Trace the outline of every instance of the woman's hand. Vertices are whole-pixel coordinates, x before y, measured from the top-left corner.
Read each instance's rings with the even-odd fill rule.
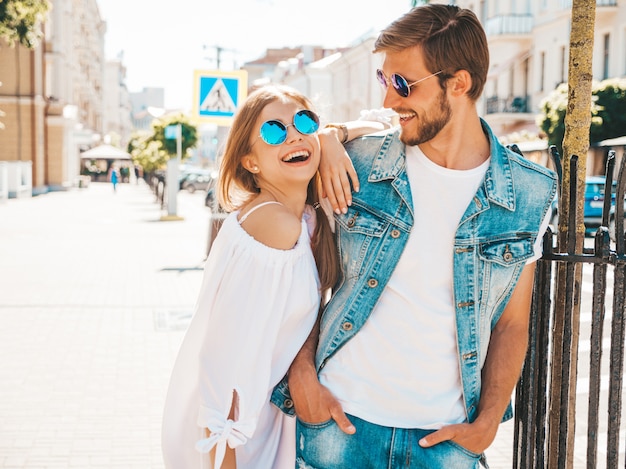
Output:
[[[321,151],[321,159],[319,168],[322,184],[323,196],[327,197],[334,211],[338,214],[347,212],[347,207],[352,204],[352,188],[357,193],[359,189],[359,183],[357,175],[351,160],[344,147],[340,142],[337,128],[324,128],[318,132],[320,141]]]

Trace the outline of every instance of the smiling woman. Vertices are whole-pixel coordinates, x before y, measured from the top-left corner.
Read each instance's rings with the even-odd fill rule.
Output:
[[[307,99],[291,88],[272,86],[257,90],[248,97],[235,118],[227,143],[220,172],[221,203],[230,210],[215,240],[206,263],[204,278],[192,321],[183,341],[173,371],[164,412],[162,441],[166,468],[201,467],[202,462],[210,461],[209,467],[248,468],[293,468],[295,459],[295,422],[269,403],[269,393],[283,376],[315,323],[322,289],[328,288],[337,278],[337,263],[331,232],[325,215],[311,207],[319,202],[316,176],[320,157],[320,146],[316,133],[320,122]]]
[[[225,148],[220,169],[218,197],[221,205],[228,213],[211,248],[205,267],[204,278],[191,323],[181,346],[172,374],[164,411],[162,430],[163,454],[167,468],[221,467],[227,468],[290,469],[295,466],[295,421],[269,402],[271,391],[285,376],[291,363],[315,324],[322,294],[336,283],[339,273],[336,249],[328,218],[320,206],[318,169],[321,156],[319,120],[308,98],[290,87],[276,85],[262,87],[250,94],[236,114]],[[381,129],[382,123],[365,121],[350,122],[350,136],[354,138]],[[337,129],[327,129],[324,138]]]

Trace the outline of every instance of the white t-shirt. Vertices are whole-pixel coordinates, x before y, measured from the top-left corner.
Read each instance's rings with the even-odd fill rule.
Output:
[[[417,146],[407,147],[407,172],[411,187],[416,222],[409,236],[406,247],[379,301],[361,330],[336,353],[321,372],[320,380],[340,401],[345,412],[376,424],[401,428],[436,429],[448,424],[466,421],[458,360],[453,295],[453,265],[452,248],[458,224],[476,192],[489,166],[489,160],[471,170],[452,170],[437,165],[427,158]],[[541,256],[541,236],[535,246],[534,261]],[[549,216],[542,225],[545,232]]]

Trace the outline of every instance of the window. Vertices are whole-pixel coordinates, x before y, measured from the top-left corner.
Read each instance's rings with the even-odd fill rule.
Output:
[[[610,34],[605,34],[603,38],[604,39],[603,46],[603,70],[602,79],[606,79],[609,78],[609,50],[610,38]]]
[[[560,53],[561,58],[560,63],[560,83],[564,83],[566,81],[567,75],[568,66],[566,62],[567,56],[566,52],[566,48],[565,46],[561,46]]]
[[[544,84],[546,76],[546,53],[544,52],[543,51],[539,57],[539,91],[543,91],[544,89]]]
[[[485,0],[481,0],[480,5],[480,19],[482,24],[486,26],[486,21],[488,17],[487,13],[487,5]]]

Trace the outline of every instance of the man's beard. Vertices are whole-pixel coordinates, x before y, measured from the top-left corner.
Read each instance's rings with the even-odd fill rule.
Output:
[[[438,102],[433,108],[438,108],[436,115],[432,116],[424,114],[423,117],[416,116],[419,121],[414,134],[410,135],[403,129],[400,136],[400,140],[406,145],[413,146],[418,145],[431,140],[441,131],[450,120],[452,112],[444,91],[441,89]]]

